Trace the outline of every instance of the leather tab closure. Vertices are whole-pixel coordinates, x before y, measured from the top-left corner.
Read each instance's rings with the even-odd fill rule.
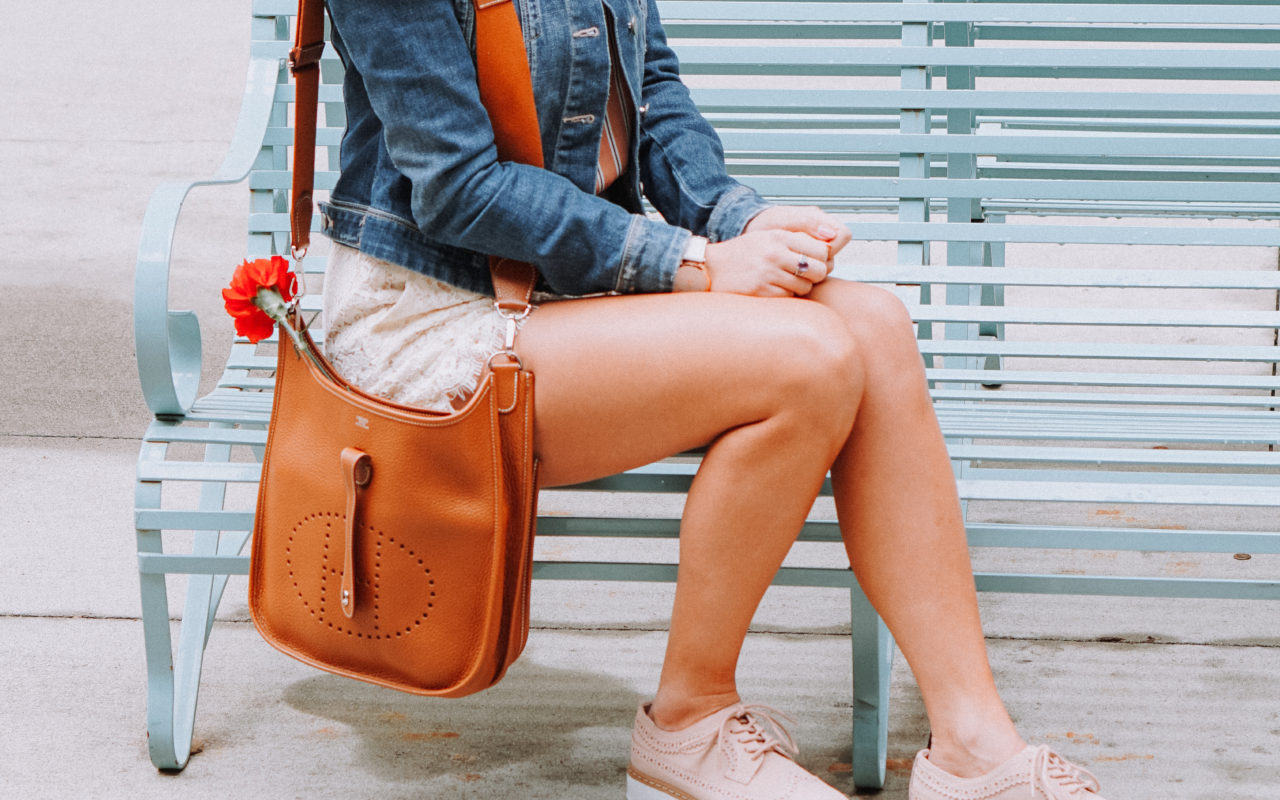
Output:
[[[507,414],[514,410],[519,396],[519,382],[522,370],[518,361],[508,360],[502,363],[491,362],[491,368],[493,375],[495,396],[500,414]]]
[[[299,71],[315,68],[321,59],[325,46],[325,42],[321,41],[316,43],[304,44],[292,48],[289,55],[288,62],[292,74],[296,75]]]
[[[344,558],[341,585],[340,605],[343,613],[348,619],[353,617],[356,603],[355,586],[354,554],[355,538],[358,527],[358,503],[360,491],[370,482],[372,475],[371,456],[356,448],[348,447],[341,452],[341,460],[345,481],[347,497],[344,532]]]

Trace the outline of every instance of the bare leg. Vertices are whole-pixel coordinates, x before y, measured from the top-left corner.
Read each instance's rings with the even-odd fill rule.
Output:
[[[833,279],[816,286],[810,298],[838,312],[858,342],[859,351],[871,354],[864,363],[865,387],[853,432],[831,470],[837,509],[850,560],[861,586],[894,635],[919,684],[934,735],[930,760],[954,775],[973,776],[997,766],[1023,746],[996,691],[986,653],[970,563],[953,473],[926,389],[923,369],[907,312],[889,292],[863,285]]]
[[[681,527],[679,575],[666,658],[651,716],[659,726],[678,730],[738,700],[734,675],[739,652],[755,608],[800,529],[830,465],[849,434],[861,389],[860,361],[842,322],[831,312],[804,301],[715,294],[603,298],[547,304],[532,315],[517,341],[522,357],[536,376],[536,443],[544,485],[563,485],[621,471],[696,446],[712,443],[690,491]]]
[[[900,304],[884,291],[833,279],[815,288],[811,302],[702,294],[610,298],[546,305],[532,316],[520,337],[518,348],[538,378],[537,415],[539,456],[546,485],[572,483],[630,468],[696,445],[713,442],[691,491],[682,526],[680,572],[667,655],[653,716],[661,726],[677,729],[737,700],[734,675],[738,653],[756,605],[798,531],[828,465],[832,466],[838,508],[851,561],[869,597],[891,629],[918,679],[935,734],[933,761],[954,774],[976,774],[999,763],[1022,745],[994,688],[986,655],[952,473],[925,388],[910,322]],[[727,552],[754,554],[724,570]]]

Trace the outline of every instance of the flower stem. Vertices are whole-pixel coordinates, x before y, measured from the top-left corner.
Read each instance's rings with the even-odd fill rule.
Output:
[[[289,307],[277,289],[268,287],[259,287],[253,302],[269,317],[280,325],[281,330],[285,332],[291,340],[296,350],[307,358],[321,372],[328,375],[330,371],[319,357],[309,339],[303,337],[290,321]]]

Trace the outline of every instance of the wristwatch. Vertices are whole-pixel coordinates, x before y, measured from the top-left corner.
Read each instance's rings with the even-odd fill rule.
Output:
[[[706,269],[705,251],[708,244],[708,239],[702,236],[692,235],[683,249],[679,268],[690,268],[698,270],[703,275],[705,282],[704,291],[710,291],[710,276]]]

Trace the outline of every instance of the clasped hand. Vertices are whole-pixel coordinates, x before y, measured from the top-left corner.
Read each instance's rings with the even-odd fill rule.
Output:
[[[804,296],[827,277],[833,267],[836,254],[851,240],[851,233],[845,225],[815,206],[772,206],[753,218],[739,237],[710,245],[706,248],[706,267],[710,290],[766,297]]]

